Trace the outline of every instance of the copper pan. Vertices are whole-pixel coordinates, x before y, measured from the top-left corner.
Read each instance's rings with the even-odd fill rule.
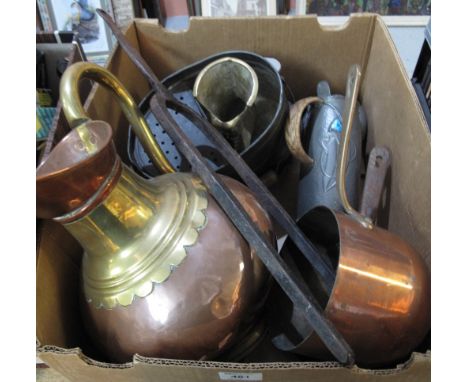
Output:
[[[349,204],[344,186],[345,174],[345,161],[361,73],[358,66],[353,66],[348,77],[346,103],[337,174],[337,181],[340,198],[347,214],[339,213],[324,207],[319,207],[309,212],[297,223],[310,240],[319,246],[328,257],[336,270],[334,285],[330,294],[323,292],[314,272],[300,263],[300,257],[295,256],[296,249],[287,239],[282,254],[293,258],[301,275],[314,293],[320,294],[326,317],[332,322],[354,350],[357,364],[368,366],[384,366],[403,359],[424,339],[430,324],[430,283],[428,270],[420,255],[407,243],[395,234],[374,225],[369,217],[358,213]],[[319,359],[331,359],[330,355],[315,333],[303,323],[302,330],[299,324],[294,331],[285,328],[285,332],[274,340],[276,347]],[[375,189],[373,195],[363,195],[362,211],[373,213],[369,199],[375,198]],[[302,313],[291,307],[292,322],[303,322]]]

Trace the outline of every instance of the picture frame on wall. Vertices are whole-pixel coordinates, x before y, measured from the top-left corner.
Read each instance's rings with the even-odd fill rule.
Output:
[[[202,16],[201,1],[202,0],[192,0],[192,1],[194,4],[194,15],[197,16]]]
[[[222,17],[237,16],[241,17],[248,16],[271,16],[276,15],[277,9],[277,5],[276,0],[201,0],[201,10],[203,16],[216,17]]]
[[[101,8],[113,15],[112,7],[108,0],[48,0],[48,6],[54,30],[76,32],[84,51],[89,58],[96,56],[101,56],[108,53],[112,47],[112,40],[110,32],[103,21],[96,12],[96,9]]]
[[[114,19],[117,25],[121,28],[126,27],[133,19],[137,17],[141,17],[141,5],[139,0],[109,0],[112,8]]]
[[[36,14],[39,13],[41,31],[47,32],[51,32],[53,31],[53,27],[51,18],[48,5],[47,4],[47,0],[36,0]]]
[[[339,1],[319,0],[295,0],[298,4],[298,14],[318,14],[318,16],[344,16],[353,13],[367,12],[379,14],[383,16],[419,16],[430,15],[431,4],[431,0],[408,1],[396,0],[343,0]]]
[[[431,0],[422,0],[413,2],[396,0],[345,0],[339,1],[317,0],[293,0],[296,4],[296,10],[295,14],[299,15],[312,14],[316,14],[323,25],[339,25],[346,21],[351,13],[375,13],[380,14],[388,27],[411,27],[424,26],[428,23],[431,11]]]
[[[36,32],[39,32],[44,30],[44,28],[40,13],[37,3],[36,4]]]

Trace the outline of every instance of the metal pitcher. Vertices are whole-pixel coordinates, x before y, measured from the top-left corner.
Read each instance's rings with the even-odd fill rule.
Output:
[[[311,97],[300,100],[292,107],[290,116],[286,130],[286,140],[292,154],[306,166],[299,183],[298,196],[297,217],[300,218],[314,207],[321,205],[339,211],[343,210],[337,188],[336,177],[337,161],[343,123],[342,118],[344,106],[344,95],[332,95],[327,81],[321,81],[317,87],[318,97]],[[364,109],[358,105],[358,111],[353,121],[353,127],[350,140],[346,169],[346,186],[351,205],[357,208],[359,192],[359,178],[361,166],[361,152],[362,140],[365,135],[366,121]],[[304,111],[312,104],[317,105],[318,109],[315,113],[312,131],[308,131],[308,125],[305,131],[299,131]],[[303,141],[307,142],[304,150],[302,146],[301,135]]]
[[[37,217],[53,219],[62,224],[79,241],[85,252],[82,262],[82,303],[83,319],[88,333],[98,349],[113,362],[128,362],[135,353],[161,358],[209,359],[233,345],[254,305],[262,296],[260,291],[266,276],[264,266],[198,177],[188,173],[171,173],[172,167],[148,133],[149,129],[135,102],[117,78],[105,69],[90,63],[76,63],[67,69],[61,80],[61,100],[66,117],[73,129],[51,152],[39,166],[36,173]],[[113,130],[105,121],[91,121],[84,111],[78,95],[78,83],[83,78],[95,80],[114,93],[158,169],[165,174],[149,180],[138,176],[120,160],[112,140]],[[270,219],[250,191],[237,181],[223,176],[228,187],[270,243],[275,242]]]
[[[244,61],[233,57],[226,57],[215,61],[206,66],[198,75],[195,81],[193,89],[193,95],[207,112],[210,120],[213,125],[222,129],[224,134],[236,150],[241,151],[250,144],[255,122],[251,113],[251,109],[257,97],[259,86],[259,81],[256,73],[252,67]]]

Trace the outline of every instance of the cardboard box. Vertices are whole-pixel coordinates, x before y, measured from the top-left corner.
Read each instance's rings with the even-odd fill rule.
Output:
[[[430,218],[431,214],[430,187],[430,135],[418,100],[382,18],[374,15],[353,15],[348,23],[338,28],[322,27],[315,16],[218,19],[192,18],[188,32],[169,33],[155,20],[135,20],[126,31],[126,35],[148,62],[157,75],[162,78],[175,70],[206,56],[223,50],[242,49],[277,58],[282,63],[282,73],[297,99],[314,94],[318,80],[328,79],[333,91],[343,93],[350,64],[359,63],[364,70],[360,99],[367,112],[368,124],[367,149],[377,145],[387,145],[393,153],[388,228],[401,236],[418,249],[430,268]],[[318,362],[262,363],[248,364],[156,359],[135,355],[132,363],[120,364],[101,363],[95,360],[93,350],[81,327],[77,295],[81,249],[63,228],[52,222],[45,222],[42,229],[37,268],[37,350],[41,359],[73,381],[207,381],[233,380],[270,381],[303,381],[318,380],[341,381],[366,381],[375,380],[402,381],[428,380],[430,376],[430,351],[425,348],[422,353],[413,353],[405,363],[386,370],[364,370],[357,367],[345,368],[334,362]],[[94,87],[86,104],[90,117],[107,121],[114,127],[117,147],[124,160],[126,156],[127,123],[117,103],[105,89]],[[123,83],[138,101],[149,91],[148,84],[121,49],[117,48],[109,59],[108,67]]]

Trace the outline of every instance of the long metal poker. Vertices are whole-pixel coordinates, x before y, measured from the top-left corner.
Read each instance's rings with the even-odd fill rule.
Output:
[[[169,113],[169,107],[181,113],[193,122],[196,115],[193,111],[177,101],[160,83],[135,49],[128,42],[109,16],[102,11],[98,10],[115,35],[122,47],[139,68],[145,67],[145,73],[150,75],[152,79],[151,84],[155,89],[155,93],[150,102],[152,112],[163,126],[180,151],[192,165],[192,171],[200,177],[213,196],[255,251],[257,255],[297,308],[304,312],[305,318],[337,360],[345,364],[354,364],[354,353],[345,340],[332,324],[328,321],[318,303],[310,292],[296,282],[293,274],[284,261],[252,221],[241,205],[224,183],[221,177],[214,173],[198,150],[188,138]],[[251,172],[252,182],[262,184],[254,193],[259,194],[263,187],[279,207],[279,204],[241,158],[238,154],[238,158],[230,158],[233,162],[238,161]],[[201,120],[208,134],[216,131],[209,123]],[[221,135],[222,142],[237,154],[224,139]],[[300,232],[298,228],[289,216],[295,229]],[[242,165],[240,169],[233,166],[238,172],[243,171]]]

